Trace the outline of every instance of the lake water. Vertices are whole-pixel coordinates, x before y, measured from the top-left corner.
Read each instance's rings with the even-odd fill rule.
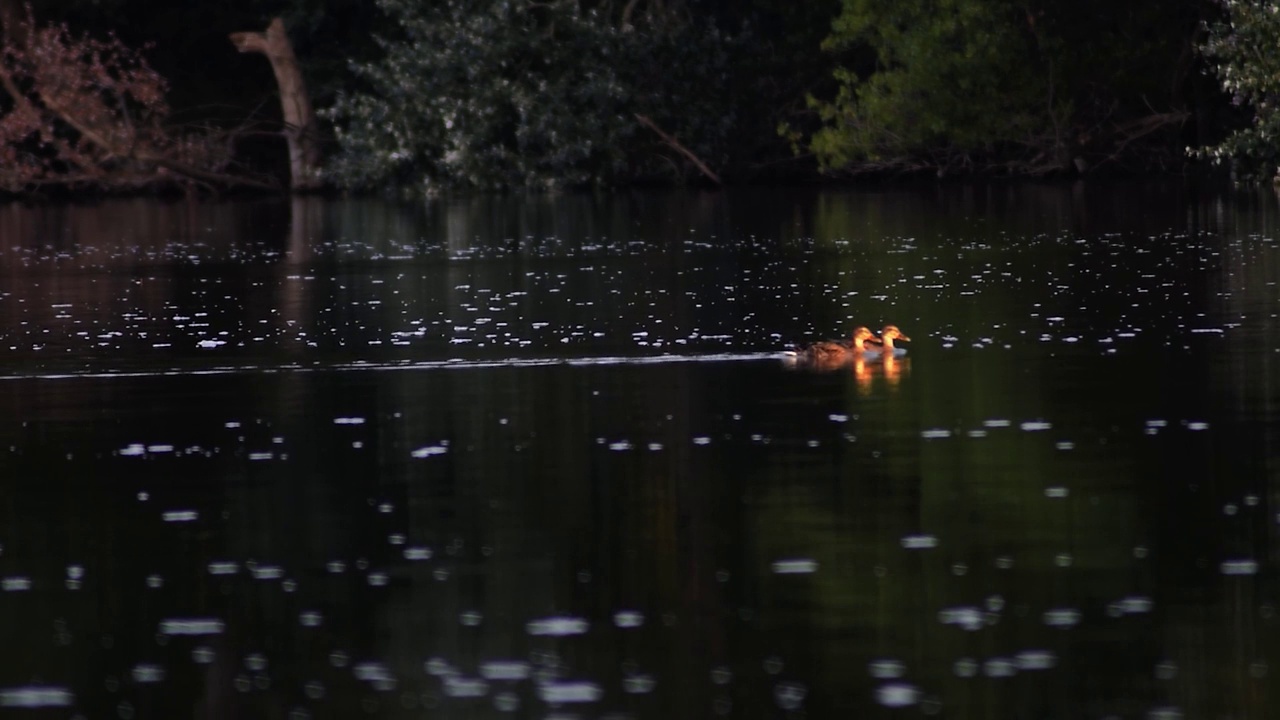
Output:
[[[1269,718],[1280,665],[1278,534],[1280,527],[1280,202],[1269,192],[1208,192],[1170,183],[682,193],[389,202],[316,200],[175,204],[130,199],[80,207],[0,206],[0,713],[23,707],[34,718],[323,717],[650,718]],[[911,335],[907,356],[818,372],[786,367],[781,349],[889,322]]]

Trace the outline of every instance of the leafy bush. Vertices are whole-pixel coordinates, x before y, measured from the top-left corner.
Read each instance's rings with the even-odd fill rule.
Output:
[[[1273,179],[1280,175],[1280,46],[1280,12],[1274,0],[1223,0],[1224,18],[1207,26],[1207,39],[1201,49],[1235,105],[1252,108],[1252,121],[1249,126],[1235,131],[1219,144],[1192,152],[1217,164],[1230,161],[1235,175],[1241,179]]]
[[[379,38],[384,58],[352,65],[362,89],[341,93],[325,115],[334,122],[340,150],[329,166],[332,179],[347,187],[414,185],[430,189],[453,186],[496,188],[610,183],[659,170],[653,151],[655,138],[637,124],[635,114],[647,114],[706,160],[721,156],[732,114],[726,83],[729,41],[712,28],[692,26],[632,28],[613,23],[600,12],[581,10],[575,0],[442,0],[426,3],[415,0],[379,0],[379,7],[397,24],[397,35]]]

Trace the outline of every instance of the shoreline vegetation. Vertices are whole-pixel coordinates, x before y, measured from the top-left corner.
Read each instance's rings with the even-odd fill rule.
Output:
[[[174,7],[159,13],[135,0],[59,0],[34,7],[17,0],[0,0],[0,195],[12,198],[69,198],[100,195],[398,191],[412,195],[452,192],[861,182],[870,179],[1049,179],[1151,175],[1219,175],[1239,181],[1270,181],[1279,166],[1280,20],[1265,0],[1073,1],[951,0],[821,0],[801,5],[778,0],[567,0],[314,2],[310,0],[231,0],[219,11]]]

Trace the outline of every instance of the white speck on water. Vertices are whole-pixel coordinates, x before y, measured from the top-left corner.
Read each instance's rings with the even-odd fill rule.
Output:
[[[444,677],[443,692],[447,697],[456,698],[474,698],[487,696],[489,690],[489,684],[486,680],[478,678],[469,678],[450,675]]]
[[[1061,486],[1047,487],[1044,492],[1046,497],[1054,499],[1059,499],[1069,497],[1069,489]]]
[[[404,559],[412,561],[424,561],[433,558],[433,549],[426,547],[406,547],[403,552]]]
[[[1017,674],[1018,670],[1016,663],[1010,659],[1001,657],[993,657],[984,662],[983,667],[983,672],[987,677],[996,678],[1004,678],[1011,677]]]
[[[146,454],[146,448],[143,444],[135,443],[127,446],[118,451],[119,455],[128,457],[133,456],[141,456]]]
[[[362,417],[336,417],[333,422],[337,425],[363,425],[366,420]]]
[[[1060,608],[1045,611],[1043,615],[1043,621],[1045,625],[1064,629],[1073,627],[1079,624],[1081,620],[1081,614],[1078,610],[1071,608]]]
[[[75,696],[69,689],[55,686],[31,685],[6,688],[0,689],[0,707],[18,708],[69,707],[74,703]]]
[[[870,676],[877,679],[895,679],[900,678],[906,673],[906,666],[902,661],[894,659],[879,659],[871,662],[868,667]]]
[[[1129,614],[1143,614],[1151,611],[1154,605],[1153,599],[1145,596],[1129,596],[1118,601],[1115,604],[1122,613]]]
[[[774,697],[776,705],[784,711],[795,711],[801,707],[807,694],[807,686],[796,682],[780,682],[774,688]]]
[[[151,664],[138,664],[131,671],[132,678],[135,683],[144,684],[159,683],[165,678],[165,672],[163,668],[157,665]]]
[[[251,574],[254,579],[261,580],[274,580],[282,578],[285,572],[282,567],[271,565],[258,565],[251,568]]]
[[[938,540],[936,536],[929,534],[916,534],[905,536],[901,539],[901,544],[904,549],[912,550],[927,549],[932,549],[938,547]]]
[[[159,624],[159,632],[168,635],[198,636],[203,635],[217,635],[223,633],[225,629],[225,624],[222,620],[214,618],[198,618],[173,618],[162,620]]]
[[[386,665],[380,662],[370,661],[355,664],[352,669],[353,674],[357,680],[384,685],[389,682],[392,683],[396,682],[394,676]]]
[[[588,703],[598,702],[603,696],[603,689],[594,682],[586,681],[553,681],[540,684],[537,691],[541,700],[549,704]]]
[[[626,440],[620,440],[622,441],[613,442],[608,444],[608,449],[612,451],[627,451],[633,449],[632,443]]]
[[[693,438],[693,444],[701,446],[709,445],[711,442],[711,438],[707,436],[698,436]]]
[[[1188,422],[1186,426],[1188,430],[1193,431],[1203,431],[1209,429],[1209,424],[1206,422]]]
[[[914,685],[903,683],[890,683],[878,687],[875,692],[876,702],[883,706],[891,708],[901,708],[916,705],[920,698],[920,690]]]
[[[197,520],[199,516],[199,512],[192,510],[175,510],[162,513],[162,521],[173,523],[180,522],[191,522]]]
[[[970,632],[982,629],[986,624],[984,613],[979,608],[972,606],[958,606],[960,607],[945,608],[939,611],[938,616],[939,622],[946,625],[954,625]]]
[[[410,455],[414,458],[425,458],[433,456],[446,454],[448,451],[448,443],[442,443],[437,445],[426,446],[413,450]]]
[[[979,665],[973,658],[959,658],[953,665],[953,672],[957,677],[966,678],[971,678],[977,675]]]
[[[1056,654],[1048,650],[1027,650],[1016,654],[1014,660],[1019,669],[1025,671],[1046,670],[1051,669],[1056,666],[1057,660]]]
[[[804,558],[796,559],[784,559],[773,562],[771,566],[772,571],[776,574],[808,574],[816,572],[818,568],[818,564],[816,560]]]
[[[581,618],[562,616],[554,616],[531,621],[526,624],[526,630],[530,635],[541,636],[554,636],[559,637],[584,634],[588,631],[590,624],[587,620]]]
[[[1008,428],[1012,423],[1006,419],[988,419],[983,422],[984,427],[991,428]]]
[[[487,661],[480,664],[478,673],[483,677],[492,681],[517,681],[527,679],[531,673],[531,665],[525,661],[504,660],[502,661]]]
[[[625,693],[632,694],[647,694],[653,691],[656,686],[656,679],[647,674],[628,675],[623,680],[623,689]]]
[[[1027,421],[1020,424],[1020,429],[1028,432],[1045,431],[1052,428],[1052,424],[1045,421]]]
[[[239,572],[239,564],[233,561],[223,561],[219,562],[212,562],[208,564],[208,570],[209,574],[217,576],[233,575]]]
[[[0,579],[0,590],[7,592],[20,592],[32,590],[32,582],[29,577],[21,576],[10,576]]]
[[[1256,575],[1259,570],[1259,564],[1256,560],[1248,559],[1224,560],[1220,566],[1221,573],[1225,575],[1231,575],[1235,576],[1246,575]]]
[[[926,429],[921,432],[921,437],[925,439],[939,439],[951,437],[952,433],[949,429]]]
[[[644,615],[637,611],[619,611],[614,614],[613,618],[615,626],[619,628],[627,629],[641,627],[644,623]]]

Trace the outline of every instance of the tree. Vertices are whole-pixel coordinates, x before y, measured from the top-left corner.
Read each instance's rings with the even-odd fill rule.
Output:
[[[1274,0],[1222,0],[1223,18],[1206,25],[1207,37],[1201,49],[1233,104],[1251,111],[1251,120],[1247,126],[1231,133],[1221,143],[1191,152],[1216,164],[1230,163],[1235,176],[1240,179],[1274,180],[1280,176],[1280,15]]]
[[[881,170],[991,171],[1015,173],[1079,172],[1103,164],[1127,162],[1154,148],[1151,163],[1169,156],[1174,135],[1187,115],[1181,79],[1187,74],[1196,0],[1167,3],[1121,3],[1099,0],[846,0],[824,48],[845,54],[847,61],[833,72],[839,88],[833,99],[811,98],[810,105],[821,125],[809,135],[786,125],[781,130],[801,149],[812,150],[827,173]]]
[[[230,158],[223,140],[208,131],[180,130],[169,125],[169,107],[165,101],[166,84],[140,53],[112,37],[104,39],[73,35],[64,24],[36,25],[28,9],[24,17],[15,11],[12,1],[0,6],[3,33],[0,37],[0,86],[9,101],[0,118],[0,187],[11,192],[49,184],[114,188],[184,183],[207,183],[275,187],[269,182],[229,173]]]
[[[396,23],[396,34],[378,38],[385,56],[375,61],[352,64],[361,88],[340,94],[326,114],[334,123],[340,150],[330,165],[331,177],[344,186],[412,185],[430,189],[455,186],[493,188],[607,184],[673,169],[679,176],[700,164],[715,166],[727,156],[726,140],[733,117],[728,82],[728,40],[711,25],[672,22],[669,14],[639,11],[629,2],[620,19],[601,10],[583,10],[575,0],[438,1],[380,0],[378,5]]]

